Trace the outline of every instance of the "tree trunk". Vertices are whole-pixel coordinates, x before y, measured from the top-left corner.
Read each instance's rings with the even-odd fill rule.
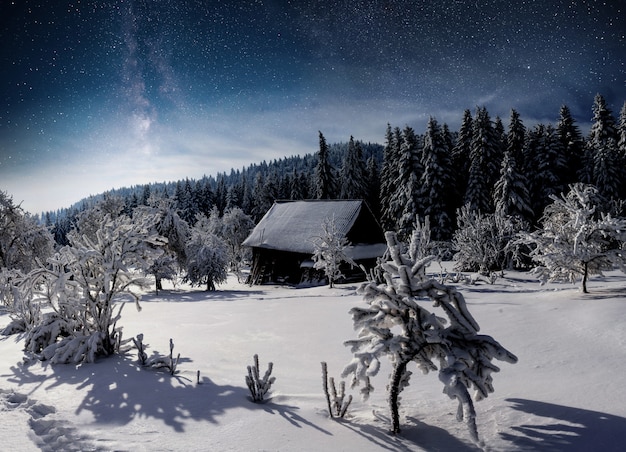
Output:
[[[588,264],[586,261],[584,264],[583,278],[582,281],[582,292],[586,294],[587,293],[588,293],[587,287],[588,271]]]
[[[401,391],[400,386],[401,381],[407,366],[411,359],[403,358],[396,364],[394,368],[390,385],[390,391],[389,398],[392,420],[392,426],[391,433],[400,433],[399,410],[398,401],[399,395]]]

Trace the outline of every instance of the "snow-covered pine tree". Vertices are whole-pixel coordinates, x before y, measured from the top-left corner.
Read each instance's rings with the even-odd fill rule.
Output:
[[[566,165],[565,157],[561,150],[554,128],[550,125],[538,124],[528,133],[527,145],[525,150],[526,174],[530,174],[529,187],[532,211],[537,215],[541,214],[552,196],[562,191],[562,184],[559,177]]]
[[[603,271],[611,270],[617,267],[626,268],[626,257],[623,251],[623,245],[626,240],[626,219],[613,217],[608,213],[598,212],[598,206],[603,204],[595,187],[579,183],[570,186],[570,191],[566,194],[551,197],[553,202],[546,207],[542,220],[542,229],[532,233],[521,233],[519,241],[534,248],[530,256],[539,264],[533,271],[542,282],[564,281],[574,283],[581,279],[581,291],[587,294],[587,281],[590,275],[602,275]]]
[[[383,152],[383,163],[381,171],[380,199],[381,213],[381,219],[383,227],[393,231],[396,227],[397,221],[402,212],[399,205],[394,202],[396,187],[395,182],[398,178],[398,163],[400,156],[400,146],[402,141],[401,132],[397,127],[393,130],[388,123],[386,134],[385,144]]]
[[[466,109],[464,112],[457,138],[452,153],[452,163],[456,177],[456,195],[459,200],[454,208],[459,208],[462,206],[464,197],[467,189],[467,185],[470,163],[471,148],[473,128],[473,120],[470,109]]]
[[[556,132],[566,163],[565,173],[560,175],[560,179],[565,187],[578,181],[578,174],[581,168],[581,163],[583,148],[583,140],[579,129],[568,107],[563,105],[560,110],[556,128]]]
[[[373,155],[366,161],[366,168],[367,194],[365,199],[372,212],[376,218],[380,218],[380,204],[379,195],[381,187],[381,182],[380,178],[379,165],[375,156]]]
[[[366,163],[363,157],[363,152],[360,143],[355,141],[351,135],[348,145],[347,150],[342,161],[342,166],[340,172],[340,183],[341,187],[340,194],[340,199],[365,199],[367,195],[367,182],[366,178],[367,172],[366,167]]]
[[[353,266],[357,264],[349,258],[346,253],[346,249],[349,245],[348,241],[343,235],[339,233],[334,217],[325,219],[322,225],[322,236],[312,238],[314,246],[314,255],[313,253],[314,269],[323,270],[329,282],[329,287],[332,288],[335,282],[344,276],[340,268],[343,261]]]
[[[533,213],[530,204],[530,195],[528,189],[528,181],[522,172],[520,172],[520,164],[524,142],[524,133],[525,129],[518,113],[512,109],[508,135],[506,139],[507,146],[500,170],[500,177],[496,182],[494,188],[494,204],[496,213],[503,216],[513,215],[527,221],[532,220]]]
[[[353,384],[366,383],[361,392],[366,398],[373,389],[369,379],[380,371],[380,359],[387,356],[393,365],[393,370],[388,387],[392,424],[391,429],[395,434],[401,430],[398,404],[401,391],[408,386],[411,373],[407,366],[413,361],[422,372],[438,371],[445,393],[458,401],[457,420],[465,419],[473,441],[479,442],[475,419],[476,415],[469,389],[474,388],[476,401],[486,397],[493,391],[492,374],[500,369],[491,362],[494,358],[514,364],[518,359],[491,337],[479,334],[479,326],[469,312],[462,294],[455,289],[426,276],[425,270],[432,257],[418,259],[410,253],[402,254],[403,247],[394,232],[386,232],[386,238],[388,247],[387,260],[379,262],[378,269],[382,276],[382,283],[373,279],[361,286],[358,291],[364,297],[366,307],[353,307],[351,313],[358,338],[346,342],[354,354],[353,360],[344,369],[342,376],[352,375]],[[429,311],[425,306],[430,300],[433,310]]]
[[[423,171],[420,182],[421,199],[424,206],[423,214],[431,219],[431,228],[433,240],[439,241],[450,240],[453,230],[453,211],[454,195],[452,169],[450,157],[450,150],[446,145],[442,131],[435,119],[431,117],[428,122],[427,129],[425,134],[421,160]]]
[[[421,161],[421,152],[419,140],[414,131],[411,127],[406,126],[402,133],[399,158],[397,163],[398,168],[394,194],[391,200],[390,212],[397,212],[401,214],[395,217],[396,221],[395,226],[402,239],[410,237],[413,226],[415,216],[422,213],[421,200],[421,190],[420,183],[423,172],[423,167]]]
[[[491,120],[485,107],[479,107],[476,112],[473,124],[471,149],[468,182],[465,197],[465,204],[469,204],[472,208],[484,213],[488,213],[493,211],[493,197],[492,193],[493,187],[498,176],[499,167],[497,165],[498,160],[497,149],[497,142]]]
[[[619,119],[618,124],[618,133],[617,148],[618,154],[620,161],[620,167],[623,168],[626,166],[626,101],[625,101],[620,111]],[[621,181],[620,193],[622,199],[626,199],[626,177],[622,176]]]
[[[329,150],[324,136],[320,130],[319,135],[319,150],[317,154],[317,162],[314,173],[314,182],[316,198],[319,199],[334,199],[336,191],[336,182],[333,168],[330,162]]]
[[[594,185],[598,190],[600,196],[608,202],[620,201],[621,186],[624,178],[623,174],[625,169],[619,156],[616,143],[614,139],[608,138],[603,146],[594,151],[593,155],[594,157],[593,163]]]
[[[597,94],[594,99],[592,110],[593,114],[592,123],[585,145],[581,170],[579,180],[584,183],[595,185],[603,175],[598,174],[594,171],[596,166],[597,154],[609,146],[611,141],[614,143],[618,143],[618,138],[615,121],[612,113],[602,95]]]

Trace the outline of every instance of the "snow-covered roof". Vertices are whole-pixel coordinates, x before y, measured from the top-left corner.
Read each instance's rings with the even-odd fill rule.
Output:
[[[246,246],[309,254],[314,253],[314,239],[323,235],[322,223],[328,218],[334,219],[338,232],[349,239],[349,233],[354,226],[360,214],[369,216],[367,227],[375,226],[379,229],[370,235],[375,238],[368,243],[367,250],[353,251],[360,257],[365,252],[365,258],[379,256],[379,247],[370,246],[375,242],[385,243],[377,238],[382,237],[382,231],[374,219],[369,209],[361,200],[305,200],[301,201],[276,201],[243,243]],[[353,243],[353,247],[361,247],[359,243]]]

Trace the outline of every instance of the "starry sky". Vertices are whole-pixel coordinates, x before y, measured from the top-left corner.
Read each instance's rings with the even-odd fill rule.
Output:
[[[353,1],[285,0],[228,1],[186,0],[3,0],[0,9],[0,187],[31,213],[67,207],[84,197],[117,187],[214,175],[275,158],[316,152],[320,130],[330,143],[355,139],[383,143],[387,123],[424,132],[429,115],[457,130],[464,110],[486,105],[492,118],[499,115],[507,125],[511,108],[517,109],[526,125],[557,120],[560,105],[567,104],[583,130],[590,120],[594,94],[601,92],[616,115],[626,99],[626,0],[357,0]]]

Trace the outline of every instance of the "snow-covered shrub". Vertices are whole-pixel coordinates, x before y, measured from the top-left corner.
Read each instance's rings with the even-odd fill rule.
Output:
[[[323,235],[313,238],[314,248],[313,260],[315,269],[324,271],[330,286],[332,288],[335,282],[344,276],[340,269],[341,263],[346,262],[352,265],[356,265],[353,260],[346,255],[345,250],[349,244],[347,240],[338,230],[334,217],[325,219],[322,225]]]
[[[432,257],[418,259],[410,253],[403,254],[401,245],[394,232],[387,232],[388,258],[379,262],[378,269],[384,282],[372,280],[361,285],[358,291],[367,303],[367,307],[355,307],[350,311],[358,334],[357,339],[346,341],[346,345],[351,347],[354,357],[344,370],[342,376],[352,375],[353,386],[364,382],[363,394],[366,398],[373,389],[369,383],[369,377],[379,373],[381,357],[387,356],[393,365],[393,370],[388,387],[392,421],[392,432],[396,433],[400,431],[398,403],[401,390],[408,385],[411,373],[407,366],[413,361],[423,373],[439,370],[439,378],[444,385],[444,392],[459,402],[458,420],[465,418],[473,440],[478,441],[473,402],[468,390],[475,388],[475,397],[478,401],[493,392],[492,373],[500,370],[491,362],[494,358],[514,364],[518,359],[491,337],[478,334],[479,326],[469,312],[462,294],[452,287],[426,277],[425,270]],[[437,311],[428,311],[424,305],[430,301]]]
[[[553,203],[546,207],[542,220],[542,229],[532,233],[521,234],[519,241],[534,247],[530,255],[539,265],[533,271],[543,283],[558,281],[575,283],[581,278],[581,291],[587,294],[587,280],[590,275],[602,275],[603,271],[610,270],[617,267],[626,268],[626,253],[623,245],[626,240],[626,219],[612,217],[609,213],[597,212],[597,206],[602,204],[595,186],[580,184],[570,185],[570,191],[560,197],[552,196]]]
[[[39,300],[36,299],[32,288],[29,284],[25,283],[26,279],[20,270],[1,269],[0,274],[0,305],[6,309],[11,318],[11,322],[2,330],[0,334],[5,335],[10,335],[25,332],[29,330],[41,320],[41,310]]]
[[[37,260],[44,260],[53,254],[54,239],[46,227],[40,224],[34,217],[23,211],[20,205],[15,205],[11,196],[0,190],[0,269],[16,269],[26,273],[38,266]]]
[[[139,295],[132,291],[137,287],[146,289],[149,283],[137,269],[147,268],[161,253],[160,248],[166,240],[152,232],[146,218],[132,220],[123,214],[113,218],[109,213],[100,216],[100,223],[93,223],[89,233],[81,234],[75,231],[68,235],[70,244],[60,249],[56,255],[48,260],[47,266],[28,274],[28,286],[45,299],[46,307],[51,310],[44,315],[41,322],[31,329],[26,338],[26,350],[54,363],[93,362],[97,357],[118,353],[121,342],[121,327],[117,326],[124,304],[129,298],[134,300],[139,310]]]
[[[190,238],[186,246],[187,266],[187,274],[184,279],[192,285],[200,286],[206,284],[206,291],[212,291],[216,289],[216,285],[225,282],[227,278],[228,255],[226,246],[218,236],[196,225],[192,228]]]
[[[275,377],[270,376],[274,367],[272,362],[268,362],[268,367],[262,379],[260,376],[258,355],[256,353],[253,358],[254,362],[253,366],[247,366],[247,370],[248,374],[245,378],[247,386],[250,392],[252,401],[256,403],[263,402],[272,385],[275,381]]]
[[[243,241],[247,238],[254,226],[252,218],[248,215],[239,207],[231,207],[225,211],[221,221],[221,228],[218,235],[224,240],[228,250],[229,267],[236,275],[239,282],[243,281],[241,267],[246,255],[250,253],[250,248],[242,246]]]
[[[502,215],[498,213],[492,214],[484,214],[465,205],[459,210],[457,218],[458,227],[454,234],[453,242],[457,252],[454,257],[456,270],[462,271],[479,272],[487,274],[493,271],[503,270],[520,262],[519,250],[514,244],[515,235],[526,228],[525,224],[519,217]]]
[[[327,363],[325,362],[321,362],[322,372],[323,388],[327,402],[329,415],[332,418],[344,418],[345,415],[352,401],[352,395],[349,395],[347,399],[345,397],[345,383],[342,379],[339,386],[339,390],[338,392],[333,377],[328,378]]]

